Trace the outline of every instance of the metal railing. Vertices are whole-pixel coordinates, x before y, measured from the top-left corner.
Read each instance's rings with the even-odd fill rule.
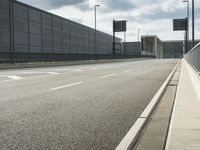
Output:
[[[189,51],[189,52],[184,55],[185,60],[189,63],[192,67],[200,72],[200,43],[199,43],[194,47]]]

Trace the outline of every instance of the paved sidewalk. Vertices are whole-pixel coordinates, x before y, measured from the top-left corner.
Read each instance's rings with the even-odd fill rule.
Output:
[[[200,95],[200,81],[199,77],[187,63],[183,58],[180,77],[177,92],[172,118],[170,126],[169,133],[167,141],[166,150],[200,150]]]

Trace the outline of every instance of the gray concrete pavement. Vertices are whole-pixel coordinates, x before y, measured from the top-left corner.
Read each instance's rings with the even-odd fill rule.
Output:
[[[9,70],[0,72],[0,125],[0,149],[52,149],[81,149],[85,150],[102,149],[114,149],[120,142],[150,101],[164,81],[176,65],[177,60],[144,60],[137,61],[102,64],[60,67]]]
[[[180,77],[178,86],[177,91],[174,108],[171,121],[168,137],[167,141],[166,150],[199,150],[200,148],[200,114],[200,91],[200,78],[190,65],[183,59],[182,64]]]

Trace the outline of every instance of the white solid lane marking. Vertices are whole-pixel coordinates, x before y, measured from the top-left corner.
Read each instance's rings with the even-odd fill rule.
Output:
[[[12,75],[8,76],[7,77],[13,80],[19,80],[24,78],[18,76]]]
[[[48,74],[57,75],[60,73],[54,72],[47,72]]]
[[[146,119],[144,118],[138,118],[134,125],[133,125],[129,131],[120,143],[115,150],[128,150],[132,142],[134,136],[135,137],[137,135],[144,123]]]
[[[116,74],[107,74],[109,75],[101,76],[101,78],[111,77],[109,76],[114,76]]]
[[[78,85],[84,83],[82,82],[78,82],[70,84],[62,86],[60,86],[55,88],[49,89],[52,91],[61,89],[73,86]]]

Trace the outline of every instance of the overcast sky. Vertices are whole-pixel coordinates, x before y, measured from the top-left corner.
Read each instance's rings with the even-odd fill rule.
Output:
[[[112,34],[112,19],[119,20],[128,20],[127,27],[127,41],[137,41],[137,36],[138,28],[141,28],[141,35],[156,35],[162,40],[182,40],[185,32],[172,32],[172,18],[181,18],[186,17],[186,3],[183,3],[182,0],[30,0],[18,0],[42,9],[58,15],[72,20],[94,28],[94,5],[97,4],[101,5],[97,9],[97,29]],[[196,38],[200,39],[200,0],[195,0],[195,17],[196,21],[195,24]],[[117,37],[123,38],[123,33],[117,33]],[[190,36],[191,39],[191,33]]]

